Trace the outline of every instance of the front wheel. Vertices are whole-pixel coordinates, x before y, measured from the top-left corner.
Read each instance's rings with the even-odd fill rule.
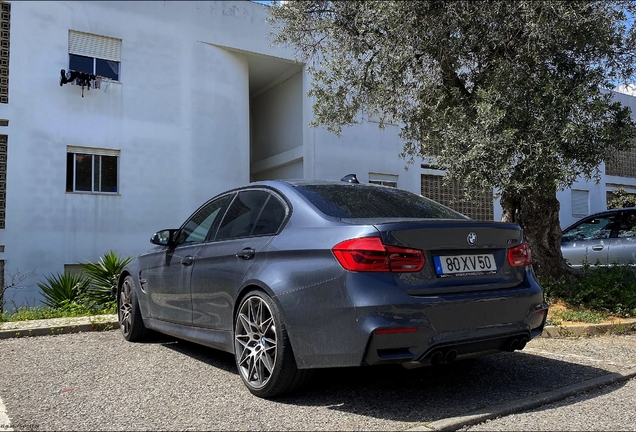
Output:
[[[271,298],[261,291],[252,291],[246,295],[241,303],[235,318],[235,357],[240,376],[251,393],[259,397],[271,397],[292,391],[298,388],[309,379],[310,370],[298,370],[286,331],[276,305]]]
[[[132,342],[142,340],[146,333],[146,328],[143,322],[137,298],[137,292],[135,288],[134,279],[129,275],[126,276],[119,289],[118,304],[118,316],[122,333],[125,339]]]

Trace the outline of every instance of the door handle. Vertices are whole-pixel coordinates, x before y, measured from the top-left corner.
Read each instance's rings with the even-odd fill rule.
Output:
[[[593,246],[592,249],[594,251],[599,251],[603,250],[604,246],[600,245],[601,246]]]
[[[194,257],[192,256],[186,256],[181,260],[181,264],[187,266],[192,265],[194,262]]]
[[[245,260],[248,260],[254,258],[255,254],[255,250],[251,248],[247,247],[249,248],[245,248],[236,254],[236,257],[241,258]]]

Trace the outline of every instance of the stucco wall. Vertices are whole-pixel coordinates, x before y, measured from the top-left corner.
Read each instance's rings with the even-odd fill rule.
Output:
[[[38,291],[34,284],[48,274],[62,271],[64,264],[97,259],[110,248],[124,255],[135,255],[149,249],[148,237],[158,229],[177,226],[203,202],[222,190],[249,182],[249,79],[246,57],[217,45],[271,55],[284,51],[269,48],[266,6],[243,2],[13,2],[11,21],[10,104],[0,106],[0,118],[10,119],[8,157],[6,230],[0,232],[7,272],[34,270],[35,275],[24,283],[31,287],[7,294],[18,303],[35,301]],[[120,82],[83,92],[75,85],[59,86],[59,71],[68,67],[68,29],[123,39]],[[67,145],[120,150],[119,195],[65,193]]]

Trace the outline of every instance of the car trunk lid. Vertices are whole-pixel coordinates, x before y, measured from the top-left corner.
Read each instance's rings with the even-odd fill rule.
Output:
[[[468,220],[428,220],[396,222],[379,220],[372,223],[379,232],[383,243],[388,246],[395,246],[423,250],[425,257],[424,268],[416,272],[393,272],[396,282],[411,295],[427,295],[443,293],[509,288],[518,285],[524,280],[525,265],[511,265],[508,258],[508,252],[511,248],[518,247],[523,243],[522,229],[517,225],[497,222],[484,222]]]

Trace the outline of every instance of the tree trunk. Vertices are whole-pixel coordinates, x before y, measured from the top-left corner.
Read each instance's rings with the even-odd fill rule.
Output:
[[[561,250],[561,242],[562,232],[560,228],[559,216],[560,204],[556,197],[556,193],[552,196],[545,196],[529,193],[513,195],[504,192],[500,201],[503,209],[502,221],[518,223],[523,229],[525,239],[531,248],[533,267],[538,277],[556,279],[561,276],[570,274],[569,268],[563,258]]]

